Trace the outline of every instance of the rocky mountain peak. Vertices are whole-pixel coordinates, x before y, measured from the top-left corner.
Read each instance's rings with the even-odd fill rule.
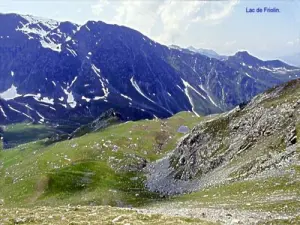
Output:
[[[233,58],[237,59],[246,63],[250,63],[253,64],[258,62],[260,61],[262,61],[257,58],[251,55],[246,51],[239,51],[233,56],[231,57],[235,57]]]

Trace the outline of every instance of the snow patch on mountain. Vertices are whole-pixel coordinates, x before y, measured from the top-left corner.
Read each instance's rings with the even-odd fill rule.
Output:
[[[92,69],[94,72],[99,78],[99,80],[102,86],[102,90],[104,94],[104,96],[100,97],[96,97],[94,98],[95,100],[104,99],[108,97],[109,93],[109,90],[106,86],[105,88],[104,80],[103,82],[102,77],[100,73],[102,71],[93,64],[92,65]],[[108,83],[107,80],[106,82]]]
[[[34,111],[33,107],[32,109],[28,104],[25,104],[25,107],[33,111]]]
[[[76,81],[78,77],[77,75],[72,81],[69,87],[70,89]]]
[[[60,22],[53,20],[52,20],[36,17],[25,15],[27,16],[22,16],[24,19],[28,21],[26,24],[20,22],[20,26],[15,31],[19,31],[25,34],[30,38],[28,39],[36,39],[36,37],[38,37],[40,41],[42,47],[45,48],[51,49],[53,51],[61,52],[61,43],[52,39],[47,36],[50,32],[57,28],[60,24]],[[55,33],[60,39],[62,35],[59,29],[56,29],[58,33]]]
[[[28,94],[24,96],[25,98],[25,96],[28,97],[33,97],[36,101],[49,104],[54,105],[54,99],[53,99],[46,97],[42,97],[40,93],[39,93],[35,95],[33,94]]]
[[[219,107],[216,103],[211,97],[210,95],[203,86],[202,84],[198,86],[206,93],[206,95],[209,99],[212,104],[218,108],[219,108]]]
[[[93,100],[97,100],[96,101],[105,99],[107,97],[103,96],[95,96]]]
[[[34,111],[40,118],[41,119],[38,121],[43,122],[45,121],[45,117],[44,117],[36,110],[35,110],[32,108],[27,104],[26,103],[25,107],[32,111]]]
[[[273,73],[279,73],[284,74],[290,72],[295,72],[300,71],[299,69],[290,69],[283,67],[274,67],[270,69],[270,68],[264,66],[260,66],[262,67],[259,67],[259,69],[266,70]]]
[[[255,80],[255,78],[248,73],[246,72],[245,71],[245,75],[250,78]]]
[[[91,99],[84,96],[83,95],[81,99],[87,101],[85,102],[90,102],[91,100]]]
[[[12,85],[9,89],[2,93],[0,93],[0,98],[4,99],[5,100],[11,100],[21,96],[23,95],[18,94],[17,90],[17,86],[16,88],[13,83]]]
[[[33,121],[34,121],[34,119],[28,115],[18,110],[17,110],[10,105],[9,104],[7,105],[10,110],[11,108],[11,110],[16,112],[25,116]]]
[[[195,110],[195,106],[193,102],[192,97],[189,95],[188,88],[194,89],[193,87],[191,88],[191,85],[189,83],[182,79],[183,84],[184,82],[185,87],[184,92],[187,97],[188,98],[190,103],[192,107],[192,110],[195,115],[199,117],[199,115]]]
[[[141,89],[137,83],[133,78],[133,75],[130,80],[133,87],[135,88],[137,92],[145,98],[152,102],[152,103],[156,104],[155,102],[144,94]]]
[[[77,102],[76,102],[72,92],[73,91],[69,92],[65,89],[63,89],[64,92],[67,96],[67,102],[70,106],[71,108],[75,108],[77,104]]]
[[[101,78],[100,72],[102,71],[93,64],[92,65],[92,69],[99,78]]]
[[[56,109],[51,106],[47,104],[41,103],[39,103],[39,105],[44,107],[49,108],[54,111],[56,111]]]
[[[49,33],[46,31],[38,24],[34,26],[33,27],[31,23],[24,24],[21,22],[19,23],[23,26],[17,28],[16,31],[20,31],[25,34],[32,39],[36,39],[34,38],[36,35],[42,38],[44,37]]]
[[[0,110],[5,118],[7,118],[7,116],[5,112],[1,106],[0,105]]]
[[[186,81],[183,79],[181,79],[185,87],[185,89],[189,88],[196,92],[199,96],[205,99],[207,98],[204,96],[191,85]]]
[[[57,44],[50,39],[49,38],[45,38],[45,40],[41,40],[41,43],[42,47],[47,48],[48,48],[54,51],[61,52],[61,44]]]
[[[132,101],[132,98],[129,97],[123,94],[121,94],[121,96],[131,101]]]
[[[37,115],[41,118],[40,121],[40,122],[44,122],[45,121],[45,117],[44,117],[37,111],[36,110]]]
[[[68,48],[67,49],[74,57],[78,56],[75,50]]]
[[[27,23],[30,24],[37,24],[41,23],[46,26],[50,29],[55,29],[59,24],[59,22],[51,19],[47,19],[42,17],[33,16],[29,15],[20,15],[29,22]]]
[[[176,85],[183,93],[184,91],[179,85]]]
[[[54,99],[51,99],[47,97],[42,97],[44,98],[40,99],[40,102],[42,102],[54,105]]]
[[[260,67],[260,69],[266,70],[272,72],[274,71],[266,67]]]

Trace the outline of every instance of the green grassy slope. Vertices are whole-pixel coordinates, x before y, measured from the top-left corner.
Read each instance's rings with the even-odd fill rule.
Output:
[[[202,120],[190,113],[183,112],[165,120],[159,120],[131,122],[112,126],[102,131],[85,135],[81,137],[53,144],[48,146],[44,140],[23,144],[11,150],[0,152],[0,199],[3,199],[6,206],[51,205],[75,204],[124,206],[145,204],[153,199],[160,199],[157,195],[147,192],[144,188],[144,175],[140,172],[146,162],[158,159],[174,148],[178,139],[184,135],[176,132],[180,125],[185,125],[191,128]]]
[[[23,123],[19,123],[21,124],[13,124],[5,127],[3,135],[4,140],[6,144],[5,145],[10,148],[25,143],[46,138],[56,133],[55,129],[45,125],[39,124]]]

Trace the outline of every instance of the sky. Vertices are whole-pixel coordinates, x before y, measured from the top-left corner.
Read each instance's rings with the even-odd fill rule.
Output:
[[[68,21],[83,24],[89,20],[100,21],[113,24],[124,25],[137,30],[154,40],[165,45],[173,44],[183,47],[190,47],[212,49],[220,54],[231,55],[240,50],[246,50],[250,53],[263,59],[273,59],[300,52],[300,0],[262,0],[258,1],[252,0],[224,0],[220,1],[186,0],[0,0],[0,13],[14,13],[27,14],[54,19],[61,21]],[[263,7],[278,8],[280,12],[276,13],[247,13],[252,7],[255,11],[258,7],[264,9]]]

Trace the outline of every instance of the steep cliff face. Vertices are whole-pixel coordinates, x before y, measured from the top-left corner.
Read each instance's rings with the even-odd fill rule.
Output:
[[[299,162],[300,95],[300,80],[298,79],[272,89],[263,94],[257,96],[247,105],[238,107],[228,113],[218,115],[203,122],[198,125],[180,142],[175,150],[171,153],[169,157],[155,164],[150,166],[149,187],[153,190],[171,194],[195,190],[204,186],[234,180],[253,178],[264,175],[270,176],[279,172],[288,173],[291,166]],[[160,176],[157,176],[155,171],[159,171],[159,165],[163,168]],[[163,178],[169,179],[169,187],[167,182],[162,182]]]

